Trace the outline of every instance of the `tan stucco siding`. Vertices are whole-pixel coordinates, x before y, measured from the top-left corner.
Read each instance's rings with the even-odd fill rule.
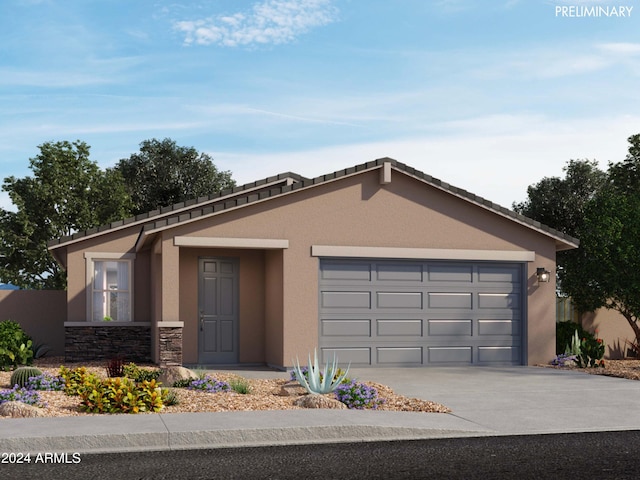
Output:
[[[514,222],[396,172],[389,185],[380,186],[378,171],[344,179],[195,222],[178,226],[168,231],[173,236],[236,237],[289,239],[289,248],[282,251],[282,347],[276,345],[277,320],[267,313],[267,340],[266,355],[270,361],[281,361],[283,365],[291,365],[291,358],[303,357],[318,344],[318,259],[311,256],[310,249],[313,244],[454,249],[522,250],[536,251],[536,261],[528,264],[529,291],[528,308],[528,363],[547,361],[553,356],[554,315],[554,282],[538,286],[535,280],[535,267],[542,266],[553,272],[555,268],[555,244],[554,240]],[[272,294],[267,286],[267,299]],[[269,260],[277,254],[269,252]]]

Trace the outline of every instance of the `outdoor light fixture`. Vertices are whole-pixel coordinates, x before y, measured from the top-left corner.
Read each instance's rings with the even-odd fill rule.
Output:
[[[545,282],[549,282],[551,273],[543,267],[538,267],[536,272],[537,276],[537,279],[539,283]]]

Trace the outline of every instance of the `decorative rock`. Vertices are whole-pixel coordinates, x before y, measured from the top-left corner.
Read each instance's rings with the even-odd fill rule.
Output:
[[[282,386],[278,394],[278,395],[283,396],[296,396],[305,395],[308,393],[305,388],[300,385],[297,381],[289,381]]]
[[[17,418],[38,417],[43,416],[41,409],[37,407],[30,405],[17,401],[8,401],[0,404],[0,416]]]
[[[343,403],[333,398],[328,397],[322,395],[312,394],[310,395],[306,395],[299,398],[294,402],[294,405],[305,408],[339,409],[347,409],[347,406]]]
[[[193,379],[197,379],[198,377],[194,372],[184,367],[180,366],[168,366],[162,370],[162,372],[158,379],[158,380],[163,386],[170,387],[178,380]]]

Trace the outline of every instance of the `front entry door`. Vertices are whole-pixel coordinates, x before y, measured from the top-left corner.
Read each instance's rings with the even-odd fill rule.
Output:
[[[239,264],[237,259],[229,258],[200,258],[199,263],[199,353],[198,358],[200,364],[233,364],[238,363],[238,288]]]

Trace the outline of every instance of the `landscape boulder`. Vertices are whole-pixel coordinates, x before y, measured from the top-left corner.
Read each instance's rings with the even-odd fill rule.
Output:
[[[347,406],[343,403],[333,398],[326,396],[315,394],[311,394],[302,396],[295,401],[294,405],[305,408],[337,409],[347,409]]]
[[[308,393],[305,388],[300,385],[297,381],[289,381],[283,385],[277,395],[284,396],[296,396],[305,395]]]
[[[40,408],[17,401],[8,401],[0,404],[0,416],[18,418],[24,418],[39,417],[44,416]]]
[[[180,366],[168,366],[163,369],[161,374],[157,380],[162,383],[163,386],[170,387],[177,381],[189,379],[197,379],[198,377],[194,372],[184,367]]]

